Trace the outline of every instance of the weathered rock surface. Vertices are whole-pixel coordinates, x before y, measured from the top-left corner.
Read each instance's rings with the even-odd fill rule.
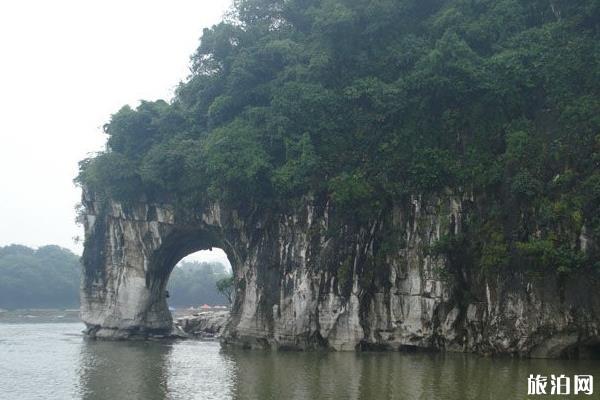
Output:
[[[104,338],[160,335],[170,331],[172,322],[164,294],[169,274],[177,261],[191,252],[219,246],[226,251],[233,265],[237,289],[231,316],[221,335],[222,342],[246,346],[302,349],[324,347],[340,350],[371,349],[433,349],[485,353],[505,353],[536,357],[593,354],[600,340],[600,283],[583,274],[562,281],[554,277],[532,278],[518,273],[500,274],[491,278],[428,255],[427,249],[443,235],[458,233],[473,201],[470,197],[450,195],[430,198],[413,197],[366,225],[357,227],[349,220],[338,219],[326,199],[306,198],[303,205],[288,212],[254,209],[242,211],[212,204],[201,210],[176,211],[171,205],[141,203],[128,207],[110,200],[104,204],[86,192],[83,199],[86,234],[81,299],[82,318],[93,335]]]
[[[218,338],[220,335],[229,318],[229,311],[205,311],[182,317],[176,319],[174,325],[189,336],[196,338]]]

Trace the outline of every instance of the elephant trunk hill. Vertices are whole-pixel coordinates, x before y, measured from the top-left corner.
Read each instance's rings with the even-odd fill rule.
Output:
[[[107,150],[81,162],[77,180],[84,192],[80,217],[86,228],[82,289],[82,314],[90,335],[109,338],[168,335],[172,326],[164,291],[174,264],[192,251],[217,247],[224,249],[233,265],[234,289],[231,315],[220,336],[222,342],[250,347],[413,350],[430,349],[543,357],[597,357],[599,348],[600,204],[600,3],[596,0],[418,0],[238,0],[223,21],[204,31],[198,49],[191,57],[191,75],[178,86],[172,101],[143,101],[137,108],[122,107],[106,125]]]

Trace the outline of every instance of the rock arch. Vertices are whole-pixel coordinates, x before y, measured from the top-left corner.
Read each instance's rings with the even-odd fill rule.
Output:
[[[135,336],[168,336],[172,331],[172,318],[166,301],[165,288],[171,272],[177,262],[187,255],[197,251],[219,247],[227,252],[233,267],[240,262],[240,254],[226,238],[221,221],[221,211],[217,205],[207,208],[205,212],[194,215],[176,215],[173,207],[167,204],[140,203],[128,205],[112,201],[99,201],[91,192],[84,192],[83,201],[86,242],[82,259],[84,270],[82,275],[81,306],[81,318],[86,323],[88,335],[101,338],[129,338]]]
[[[504,353],[535,357],[579,356],[599,353],[600,311],[600,280],[582,272],[562,281],[553,276],[533,277],[518,273],[485,276],[474,270],[460,276],[460,283],[447,277],[454,272],[446,259],[429,255],[427,249],[444,234],[460,232],[466,209],[463,198],[450,195],[428,198],[412,197],[367,226],[359,226],[337,216],[326,198],[304,198],[292,208],[275,210],[248,207],[244,212],[212,203],[201,209],[143,202],[127,205],[108,199],[101,201],[85,190],[82,201],[85,233],[81,295],[81,315],[90,336],[105,338],[164,336],[170,333],[172,322],[164,294],[167,279],[176,262],[184,256],[198,250],[218,247],[224,249],[232,264],[236,286],[236,293],[230,319],[223,332],[222,341],[246,346],[302,349],[310,347],[327,347],[339,350],[368,349],[372,348],[389,350],[430,349],[487,353]],[[384,245],[388,252],[378,252]]]

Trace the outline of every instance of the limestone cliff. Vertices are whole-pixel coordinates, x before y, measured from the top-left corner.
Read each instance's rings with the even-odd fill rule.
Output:
[[[535,357],[586,356],[599,344],[600,308],[599,283],[582,275],[560,280],[552,276],[534,278],[518,273],[481,274],[452,263],[444,257],[430,255],[428,250],[442,235],[459,233],[474,200],[469,196],[448,195],[426,198],[413,196],[364,226],[355,226],[352,220],[337,217],[326,198],[305,198],[302,204],[287,212],[257,209],[241,211],[213,203],[200,210],[176,210],[172,205],[141,203],[126,206],[112,201],[99,201],[86,191],[83,198],[86,237],[82,286],[82,317],[91,336],[114,338],[168,334],[173,323],[163,294],[169,275],[176,261],[191,252],[219,246],[226,251],[233,265],[237,289],[231,317],[222,335],[223,343],[246,346],[288,349],[326,347],[338,350],[375,349],[432,349],[486,353],[508,353]]]

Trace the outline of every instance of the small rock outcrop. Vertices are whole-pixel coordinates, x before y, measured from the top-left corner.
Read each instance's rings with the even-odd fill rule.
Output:
[[[176,210],[172,205],[144,203],[125,205],[110,200],[102,202],[86,191],[83,200],[86,237],[81,295],[81,314],[91,336],[102,338],[147,337],[169,333],[173,324],[164,293],[169,275],[176,262],[193,251],[217,247],[225,249],[233,266],[236,286],[235,301],[226,324],[218,333],[222,342],[244,346],[289,349],[328,348],[339,350],[376,349],[384,350],[425,349],[543,357],[595,354],[600,342],[600,282],[584,273],[561,279],[554,275],[535,277],[516,272],[488,275],[453,264],[442,256],[433,257],[428,249],[445,234],[459,234],[474,199],[467,196],[447,195],[427,198],[415,196],[397,205],[366,225],[356,226],[351,219],[337,218],[327,199],[305,198],[302,204],[283,211],[255,209],[239,210],[212,203],[199,210]],[[186,331],[216,330],[216,326],[201,318],[197,321],[188,321]]]
[[[190,337],[206,339],[211,338],[218,338],[229,318],[229,311],[207,311],[203,312],[199,312],[191,315],[178,318],[174,321],[174,325]]]

